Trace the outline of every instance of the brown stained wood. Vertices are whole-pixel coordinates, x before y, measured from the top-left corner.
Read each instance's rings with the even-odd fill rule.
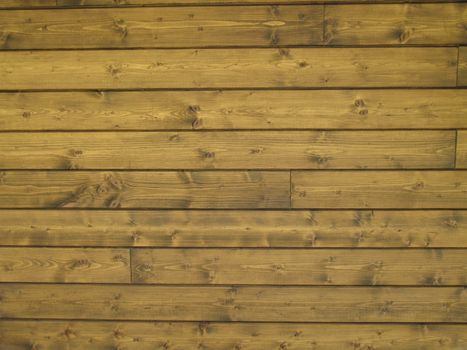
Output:
[[[0,248],[0,282],[55,282],[68,283],[72,282],[87,283],[130,283],[130,260],[129,251],[125,249],[83,249],[71,248],[67,249],[61,248],[9,248]]]
[[[96,211],[78,210],[69,211],[55,210],[2,210],[0,214],[0,245],[17,246],[95,246],[136,247],[203,247],[318,248],[467,248],[467,211],[430,210],[424,211],[379,211],[362,210],[356,211],[309,211],[305,210],[295,211],[242,210],[232,211],[204,210],[119,211],[103,210]]]
[[[300,169],[423,168],[454,168],[456,131],[277,131],[231,132],[163,132],[35,133],[6,133],[0,139],[0,168],[5,169],[219,169]]]
[[[0,11],[0,32],[4,38],[0,42],[0,49],[112,48],[153,48],[186,47],[306,45],[322,43],[323,5],[315,6],[289,6],[181,7],[102,9],[43,10],[29,11],[22,10]]]
[[[467,168],[467,130],[459,130],[457,131],[457,135],[456,162],[456,167],[459,168]]]
[[[463,249],[442,250],[438,249],[415,250],[355,249],[321,249],[317,250],[301,249],[187,249],[133,249],[131,253],[132,269],[132,281],[138,283],[167,284],[189,284],[304,285],[360,285],[364,286],[383,285],[418,285],[422,286],[441,285],[467,285],[467,255]]]
[[[454,3],[448,4],[440,3],[438,4],[386,4],[338,5],[334,6],[330,5],[325,7],[325,40],[326,44],[347,45],[400,45],[411,44],[434,45],[455,45],[467,43],[467,3]]]
[[[458,69],[458,73],[457,86],[467,86],[467,47],[460,47],[459,50]]]
[[[119,320],[244,321],[307,322],[416,322],[463,323],[467,322],[467,307],[466,290],[462,287],[445,287],[441,288],[423,287],[250,287],[181,286],[91,285],[16,284],[0,284],[0,293],[2,300],[0,307],[0,316],[4,318],[92,319]]]
[[[236,346],[248,350],[281,349],[307,349],[312,343],[315,350],[355,350],[357,346],[370,349],[390,349],[396,347],[400,349],[451,350],[456,348],[460,349],[467,346],[467,325],[434,325],[362,324],[358,325],[342,324],[233,323],[197,322],[114,322],[46,321],[6,321],[0,321],[0,340],[10,350],[30,350],[31,343],[40,349],[56,350],[71,349],[105,350],[121,347],[130,350],[152,350],[167,347],[178,350],[186,349],[229,350]]]
[[[152,130],[267,129],[444,129],[467,128],[467,91],[453,89],[383,90],[328,90],[232,91],[168,91],[48,92],[16,93],[0,93],[0,131],[40,130]]]
[[[313,48],[265,49],[197,49],[153,50],[29,51],[0,51],[0,90],[40,89],[91,89],[196,88],[250,88],[323,87],[450,87],[456,86],[457,48]]]
[[[292,186],[292,208],[388,208],[411,209],[434,208],[467,208],[467,172],[463,171],[349,171],[342,172],[334,171],[319,172],[312,171],[293,171],[291,176]]]
[[[289,208],[289,172],[233,171],[209,171],[195,172],[177,171],[111,172],[88,171],[82,172],[71,172],[51,171],[45,172],[23,171],[6,171],[0,173],[0,208],[149,208],[217,208],[221,209],[236,208]]]

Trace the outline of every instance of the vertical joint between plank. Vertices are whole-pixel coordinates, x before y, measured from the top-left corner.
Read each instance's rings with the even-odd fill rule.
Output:
[[[454,169],[458,168],[457,167],[457,156],[458,140],[458,131],[456,128],[455,133],[455,140],[454,157]]]

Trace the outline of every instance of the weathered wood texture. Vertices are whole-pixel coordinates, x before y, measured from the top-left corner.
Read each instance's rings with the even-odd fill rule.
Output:
[[[331,171],[324,173],[312,171],[293,171],[291,176],[292,186],[292,208],[411,208],[415,209],[426,208],[467,208],[467,171],[347,171],[343,172]]]
[[[96,285],[91,288],[87,285],[13,284],[0,284],[0,293],[2,300],[0,307],[0,315],[5,318],[95,319],[145,320],[224,321],[268,321],[291,322],[467,322],[467,291],[462,287],[294,287],[270,287],[162,286],[128,286]]]
[[[467,43],[467,3],[451,3],[449,4],[410,4],[334,5],[325,6],[325,28],[324,39],[327,44],[346,45],[402,45],[406,44],[437,45],[455,45]]]
[[[57,130],[152,130],[267,129],[446,129],[467,128],[467,91],[452,89],[418,90],[346,90],[214,91],[152,91],[60,92],[0,93],[0,131]]]
[[[130,283],[130,260],[129,251],[125,249],[83,249],[71,248],[67,249],[59,248],[0,248],[0,282],[71,282],[90,283],[94,282],[101,283]]]
[[[372,211],[368,210],[352,211],[249,211],[185,210],[141,211],[98,211],[76,210],[72,211],[50,210],[2,210],[0,214],[0,245],[15,246],[88,246],[141,247],[206,247],[318,248],[467,248],[467,211],[456,210],[426,211]]]
[[[227,7],[223,6],[211,7],[176,7],[109,9],[42,10],[30,11],[0,11],[0,32],[3,32],[3,39],[0,43],[0,48],[5,49],[98,48],[152,48],[177,47],[250,46],[305,45],[322,43],[323,5],[315,6],[245,6]]]
[[[139,283],[170,284],[255,284],[290,285],[361,285],[365,286],[380,285],[467,285],[467,256],[462,249],[391,250],[373,249],[358,250],[354,249],[346,250],[339,249],[299,250],[276,249],[270,250],[252,249],[133,249],[131,253],[133,281]]]
[[[10,133],[3,135],[0,141],[0,169],[263,169],[298,169],[407,168],[454,168],[456,131],[300,131],[232,132],[168,132],[44,133]]]
[[[30,350],[31,346],[50,350],[73,349],[106,350],[118,347],[130,350],[149,350],[169,348],[178,350],[185,349],[230,350],[235,347],[248,350],[281,349],[306,349],[312,346],[316,350],[354,350],[359,348],[389,349],[393,348],[404,349],[444,350],[461,349],[467,346],[467,325],[405,325],[363,324],[359,325],[339,324],[312,324],[244,323],[186,322],[181,323],[147,322],[112,322],[48,321],[44,322],[32,321],[0,321],[0,331],[2,343],[10,350]]]
[[[289,208],[289,172],[233,171],[212,171],[190,172],[183,171],[145,172],[72,172],[50,171],[46,172],[22,171],[8,171],[0,173],[0,208],[157,208]]]
[[[0,90],[39,89],[131,89],[154,88],[276,88],[299,87],[452,87],[456,85],[457,58],[458,48],[333,48],[249,49],[235,49],[118,50],[44,51],[0,51]]]

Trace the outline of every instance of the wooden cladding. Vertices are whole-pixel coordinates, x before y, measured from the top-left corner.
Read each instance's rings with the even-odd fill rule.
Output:
[[[171,89],[210,88],[250,88],[359,87],[455,87],[457,76],[457,48],[292,48],[268,49],[244,49],[195,49],[139,50],[45,51],[0,51],[0,90],[39,89],[142,89],[146,88]]]
[[[194,350],[303,350],[459,350],[467,347],[467,30],[467,5],[466,1],[296,0],[8,0],[0,2],[0,348],[10,350]]]

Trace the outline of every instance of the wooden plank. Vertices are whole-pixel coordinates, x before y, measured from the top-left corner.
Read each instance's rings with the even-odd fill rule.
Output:
[[[430,210],[424,211],[371,211],[367,210],[351,211],[276,211],[229,211],[207,210],[118,211],[102,210],[97,211],[77,210],[70,211],[56,210],[9,210],[0,212],[0,245],[15,246],[89,246],[142,247],[213,247],[338,248],[342,247],[381,248],[418,248],[422,247],[441,248],[467,248],[467,211]]]
[[[54,7],[58,5],[56,0],[2,0],[0,4],[0,8],[26,8],[47,7]]]
[[[457,85],[460,86],[467,86],[467,47],[461,47],[459,48],[458,69],[458,80]]]
[[[6,133],[0,139],[0,169],[188,169],[296,169],[409,168],[448,168],[455,166],[456,131],[279,131],[211,132],[195,133],[189,132],[137,132],[23,133]]]
[[[8,171],[0,173],[0,208],[7,208],[173,208],[289,208],[289,172],[229,171],[178,172],[174,171],[158,172],[123,172],[75,171],[71,172],[51,171],[45,172],[23,171]]]
[[[467,32],[465,28],[467,24],[467,4],[463,3],[445,4],[374,4],[335,6],[325,6],[325,40],[326,44],[347,45],[400,45],[411,44],[434,45],[455,45],[467,43]]]
[[[463,171],[364,171],[349,171],[341,172],[333,171],[319,172],[293,171],[292,176],[292,208],[299,208],[408,208],[467,208],[467,172]]]
[[[87,283],[130,283],[130,262],[129,251],[125,249],[103,249],[51,248],[10,248],[0,248],[0,282],[57,282],[68,283],[72,282]]]
[[[451,249],[447,250],[437,249],[418,250],[378,249],[322,249],[316,250],[300,249],[150,249],[133,249],[131,253],[132,269],[132,281],[138,283],[165,284],[244,284],[253,285],[257,284],[272,285],[360,285],[364,286],[383,285],[417,285],[421,286],[440,285],[465,285],[467,281],[467,252],[462,249]]]
[[[163,322],[91,322],[69,321],[31,321],[9,320],[0,322],[0,340],[10,350],[30,350],[31,346],[41,349],[57,350],[66,348],[73,349],[106,350],[117,347],[133,350],[144,350],[163,349],[165,345],[172,349],[191,349],[226,350],[238,347],[250,350],[281,349],[304,349],[313,344],[315,350],[355,350],[357,346],[370,349],[389,349],[395,346],[401,349],[446,350],[455,348],[460,349],[467,346],[467,325],[438,325],[362,324],[358,325],[344,324],[297,324],[275,323],[241,323],[179,322],[175,323]]]
[[[152,91],[60,92],[0,93],[0,131],[40,130],[157,130],[262,129],[427,129],[446,129],[467,128],[467,90],[455,89],[390,90],[351,90],[214,91]]]
[[[0,51],[0,90],[84,89],[201,88],[260,88],[313,87],[451,87],[456,85],[457,48],[315,48],[265,49],[205,49],[129,50],[29,51]]]
[[[98,9],[46,10],[26,11],[22,10],[0,11],[0,30],[3,34],[0,44],[0,49],[120,48],[157,48],[180,47],[247,46],[305,45],[322,44],[323,18],[323,5],[315,6],[277,6],[193,7],[131,8],[123,9]]]
[[[182,286],[102,285],[91,285],[13,284],[0,284],[0,294],[3,298],[0,307],[0,317],[6,318],[91,319],[119,320],[240,321],[317,322],[450,322],[467,323],[467,309],[466,290],[462,287],[327,287],[224,287],[208,286],[194,287]]]
[[[456,159],[456,167],[459,168],[467,168],[467,130],[458,130],[457,133],[457,138]]]

